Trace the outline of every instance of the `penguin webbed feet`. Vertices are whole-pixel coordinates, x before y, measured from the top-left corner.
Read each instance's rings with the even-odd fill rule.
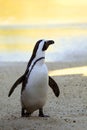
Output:
[[[42,117],[51,117],[48,115],[44,115],[43,110],[43,108],[40,108],[39,111],[39,115],[37,116]]]
[[[31,113],[27,112],[26,109],[22,108],[21,113],[21,117],[30,117],[31,115]],[[51,117],[48,115],[44,115],[43,110],[43,108],[40,108],[39,111],[39,115],[37,116],[42,117]]]
[[[22,108],[21,113],[21,117],[30,117],[31,113],[27,112],[26,109]]]
[[[49,115],[39,114],[39,117],[51,117]]]

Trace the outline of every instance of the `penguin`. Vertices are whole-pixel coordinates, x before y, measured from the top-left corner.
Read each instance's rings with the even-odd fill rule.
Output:
[[[16,81],[11,88],[9,92],[8,97],[10,97],[14,90],[18,85],[22,83],[21,94],[21,107],[22,105],[21,112],[21,116],[23,117],[27,117],[31,115],[34,111],[39,110],[39,117],[47,117],[47,115],[44,115],[43,108],[44,104],[45,105],[47,98],[48,87],[49,85],[52,90],[57,98],[60,94],[59,86],[57,84],[52,77],[48,75],[48,71],[47,67],[45,63],[45,52],[48,48],[50,45],[54,44],[54,41],[52,40],[40,40],[38,41],[37,41],[33,50],[32,56],[31,57],[27,65],[27,67],[25,73],[19,78]]]

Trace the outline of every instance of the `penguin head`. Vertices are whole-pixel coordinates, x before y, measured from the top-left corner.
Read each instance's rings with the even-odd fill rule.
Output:
[[[33,59],[37,59],[41,57],[45,57],[45,52],[50,45],[55,43],[54,42],[53,40],[40,40],[38,41],[37,41],[33,50],[33,52],[29,62],[30,65],[31,63],[33,60]]]
[[[49,45],[54,44],[54,41],[52,40],[41,40],[37,41],[37,42],[35,46],[34,50],[39,51],[37,50],[42,51],[46,51],[49,46]],[[36,48],[37,48],[37,49],[36,50]]]
[[[34,48],[34,53],[36,53],[36,56],[44,56],[45,54],[45,52],[51,44],[54,44],[54,41],[52,40],[41,40],[37,41],[37,42]]]
[[[46,40],[48,41],[44,41],[44,45],[43,46],[42,51],[46,51],[49,46],[49,45],[54,44],[54,41],[52,40]]]

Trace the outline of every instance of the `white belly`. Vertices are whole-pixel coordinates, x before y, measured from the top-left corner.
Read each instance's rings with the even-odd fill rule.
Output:
[[[26,106],[27,111],[31,113],[36,110],[42,107],[43,107],[44,103],[45,104],[47,97],[48,81],[48,71],[46,65],[44,64],[40,66],[38,64],[34,66],[33,70],[32,70],[30,75],[25,89],[22,93],[21,97],[22,105],[24,105],[25,108]]]

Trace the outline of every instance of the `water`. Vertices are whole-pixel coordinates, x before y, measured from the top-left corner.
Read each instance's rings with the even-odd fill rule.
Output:
[[[55,45],[54,45],[48,49],[48,50],[46,53],[46,61],[69,61],[86,60],[87,58],[87,25],[85,24],[62,24],[54,25],[24,25],[18,26],[20,25],[10,26],[1,26],[0,29],[0,62],[3,61],[28,61],[31,55],[32,51],[33,48],[37,40],[42,39],[52,39],[55,41]]]

